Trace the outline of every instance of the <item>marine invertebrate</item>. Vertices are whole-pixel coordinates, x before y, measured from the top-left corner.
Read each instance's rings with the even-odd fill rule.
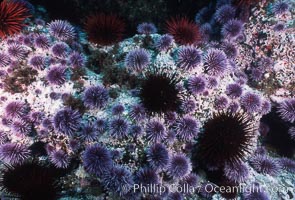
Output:
[[[50,84],[57,85],[61,85],[65,83],[66,79],[66,68],[60,65],[54,65],[56,66],[51,66],[47,73],[46,78]]]
[[[218,85],[218,81],[215,77],[211,76],[209,78],[208,76],[207,83],[208,88],[212,89],[217,87]]]
[[[7,104],[5,108],[5,113],[8,118],[13,118],[11,119],[17,118],[21,118],[27,114],[28,114],[29,108],[26,104],[20,101],[12,101]]]
[[[200,64],[201,60],[201,51],[198,49],[194,47],[190,46],[187,46],[183,47],[179,50],[178,55],[177,66],[183,70],[191,70],[195,68]]]
[[[223,96],[219,96],[215,99],[214,104],[214,108],[218,110],[222,110],[226,108],[228,104],[228,101],[227,97]]]
[[[240,101],[241,105],[245,110],[246,111],[250,113],[259,111],[261,108],[261,98],[257,94],[250,92],[246,92],[243,96],[242,94]]]
[[[234,43],[228,42],[223,42],[221,46],[221,50],[223,50],[227,57],[227,58],[232,59],[236,58],[238,54],[238,50]]]
[[[238,102],[234,101],[233,101],[228,105],[228,109],[229,111],[235,113],[233,112],[237,112],[240,106]]]
[[[48,49],[50,46],[50,42],[51,42],[49,38],[46,34],[37,34],[34,39],[34,43],[36,47],[43,49]]]
[[[4,190],[14,196],[16,196],[23,200],[31,200],[36,199],[53,200],[57,199],[60,195],[61,189],[60,185],[58,185],[58,179],[61,173],[57,169],[50,167],[43,166],[36,163],[26,163],[19,165],[15,165],[11,167],[7,167],[2,171],[3,175],[1,179],[1,184]]]
[[[196,95],[202,93],[205,89],[206,85],[206,81],[203,77],[199,76],[192,76],[194,77],[190,77],[187,82],[187,87],[189,92],[191,92],[191,93]]]
[[[243,31],[243,22],[239,20],[235,19],[232,19],[230,20],[223,25],[221,32],[224,37],[228,39],[232,39],[236,37],[242,33]]]
[[[0,67],[5,67],[9,65],[11,61],[8,55],[4,53],[0,53]]]
[[[110,135],[116,138],[121,139],[122,139],[127,136],[128,132],[129,125],[126,120],[125,120],[122,118],[115,118],[117,119],[113,119],[110,123],[109,130]]]
[[[225,94],[231,98],[237,98],[241,96],[243,91],[243,90],[240,84],[234,83],[227,85],[225,93],[227,93]]]
[[[147,153],[147,160],[150,166],[154,169],[162,169],[166,167],[169,161],[169,153],[167,149],[163,144],[159,143],[155,143],[148,148]]]
[[[151,114],[160,114],[165,113],[169,111],[178,111],[181,101],[181,93],[177,85],[179,81],[176,74],[173,72],[169,72],[164,69],[160,70],[160,69],[148,72],[143,80],[141,84],[139,96],[141,103],[144,107],[146,111]]]
[[[222,24],[226,23],[227,22],[235,17],[236,11],[235,7],[234,7],[230,5],[226,4],[227,5],[224,5],[218,8],[216,12],[215,13],[215,17],[216,21],[217,21]]]
[[[38,70],[42,70],[45,69],[46,65],[47,65],[46,58],[44,56],[40,55],[36,55],[32,56],[29,60],[29,65],[30,65],[34,68]]]
[[[72,135],[77,131],[80,126],[80,119],[81,117],[78,111],[67,108],[61,110],[56,113],[53,119],[54,128],[55,130],[67,135],[71,136]]]
[[[281,22],[277,23],[273,28],[273,30],[277,32],[281,32],[281,31],[285,30],[285,24]]]
[[[164,125],[161,121],[155,119],[151,119],[146,125],[146,133],[147,139],[151,142],[160,142],[165,138],[166,134],[166,129]]]
[[[125,24],[120,18],[115,15],[109,15],[102,13],[98,13],[100,14],[91,15],[87,17],[85,25],[85,29],[88,34],[88,37],[90,41],[96,44],[101,45],[111,45],[121,41],[122,38],[125,31]]]
[[[230,165],[225,165],[224,170],[224,174],[228,180],[238,183],[244,182],[249,176],[249,170],[247,166],[243,163],[240,163],[232,166]]]
[[[96,129],[92,124],[89,123],[85,125],[82,128],[82,129],[80,137],[84,140],[88,142],[94,142],[98,137],[98,133]]]
[[[0,145],[5,144],[8,140],[7,133],[6,133],[2,131],[0,131]]]
[[[82,54],[76,51],[75,51],[71,53],[69,59],[69,63],[71,67],[76,68],[81,68],[85,66],[86,60],[85,56]]]
[[[115,115],[121,115],[124,111],[125,109],[123,105],[119,104],[112,107],[112,114]]]
[[[183,101],[181,105],[181,110],[185,113],[189,113],[194,111],[196,107],[196,104],[194,100],[192,99],[188,99],[184,101]]]
[[[115,165],[105,172],[102,177],[102,181],[105,187],[109,190],[116,193],[120,196],[126,195],[132,188],[134,183],[133,178],[131,172],[127,168]]]
[[[295,127],[290,127],[288,131],[289,136],[290,134],[291,139],[295,141]]]
[[[224,74],[228,69],[227,68],[227,58],[224,52],[218,49],[210,48],[204,58],[204,66],[205,72],[209,74],[210,75],[216,76],[220,76]]]
[[[251,71],[250,76],[251,80],[256,81],[254,82],[258,82],[262,80],[263,79],[263,75],[264,73],[262,69],[258,67],[259,68],[252,68]]]
[[[0,146],[0,158],[2,162],[12,165],[16,164],[20,164],[24,162],[30,155],[30,151],[27,146],[23,145],[24,144],[12,143],[7,143]]]
[[[188,19],[189,18],[183,17],[175,17],[177,18],[172,18],[166,22],[166,29],[169,34],[173,36],[173,37],[176,42],[177,43],[181,45],[185,45],[197,43],[201,39],[198,25]]]
[[[295,122],[295,99],[286,99],[280,103],[278,107],[278,111],[277,111],[282,119],[288,122],[292,122],[291,123]]]
[[[281,15],[285,13],[289,10],[289,6],[288,2],[281,0],[276,2],[275,2],[273,6],[272,10],[275,15]]]
[[[25,58],[27,52],[23,46],[16,44],[12,44],[8,47],[7,51],[9,55],[13,58],[17,60],[21,60]]]
[[[113,164],[113,162],[111,159],[111,155],[108,149],[105,147],[99,144],[93,144],[95,145],[88,146],[84,152],[82,158],[83,161],[83,165],[88,173],[94,174],[98,176],[101,176],[105,171],[109,171]]]
[[[143,186],[147,186],[160,183],[159,182],[159,177],[156,171],[150,168],[142,168],[138,170],[135,176],[135,182],[138,184],[142,184]]]
[[[150,55],[145,49],[141,48],[140,49],[136,49],[131,51],[126,55],[125,62],[125,66],[129,69],[133,71],[140,72],[146,68],[150,62]]]
[[[3,0],[5,1],[1,1],[0,6],[0,37],[3,38],[9,35],[12,35],[20,32],[25,26],[25,19],[29,17],[30,17],[29,11],[25,4],[21,2],[11,1]]]
[[[29,135],[31,133],[32,129],[32,125],[30,121],[26,119],[21,119],[19,120],[15,120],[12,124],[12,130],[16,133],[24,134],[25,135]]]
[[[243,199],[246,200],[251,200],[255,199],[264,200],[270,200],[270,198],[265,191],[258,183],[253,183],[255,184],[251,184],[253,185],[249,187],[252,188],[246,192],[243,193]]]
[[[157,32],[157,30],[156,26],[152,23],[149,23],[145,22],[140,24],[137,26],[137,31],[138,33],[148,35],[153,34]]]
[[[167,200],[183,200],[184,199],[184,195],[182,193],[178,192],[171,192],[173,193],[169,193],[167,197]]]
[[[268,100],[263,100],[261,104],[261,112],[263,115],[268,114],[271,110],[271,106],[272,108],[271,102]]]
[[[176,122],[175,128],[177,136],[181,139],[185,141],[189,141],[199,133],[199,124],[195,118],[188,116],[184,116]]]
[[[66,168],[68,167],[70,163],[70,159],[67,153],[62,150],[56,150],[52,152],[50,152],[49,157],[50,160],[53,165],[58,168]]]
[[[258,172],[264,174],[268,174],[272,176],[273,176],[277,175],[280,169],[280,166],[278,162],[274,159],[270,157],[262,155],[257,155],[251,158],[250,158],[249,162],[252,167]]]
[[[165,34],[163,35],[157,40],[155,45],[157,49],[157,50],[162,51],[166,51],[171,47],[173,42],[174,42],[173,36],[172,36],[168,34]]]
[[[68,45],[66,44],[68,43],[62,42],[57,42],[51,47],[51,51],[53,55],[59,58],[66,58],[68,55],[68,53],[70,49]]]
[[[50,35],[60,40],[72,40],[75,38],[76,34],[75,29],[68,21],[62,20],[53,20],[55,21],[51,21],[48,25],[48,28]]]
[[[205,122],[204,127],[204,132],[201,134],[199,134],[197,151],[198,159],[205,163],[208,166],[216,167],[223,166],[226,164],[237,164],[246,159],[252,151],[255,145],[256,141],[256,137],[254,131],[254,126],[245,113],[233,113],[228,111],[226,112],[214,113],[213,117]]]
[[[282,159],[281,157],[278,161],[279,164],[281,169],[286,170],[292,173],[295,173],[295,161],[291,159],[284,157]]]
[[[198,183],[199,178],[198,177],[196,174],[192,173],[190,173],[190,174],[184,177],[180,182],[181,185],[183,185],[183,187],[196,187]]]
[[[168,174],[174,178],[180,178],[184,177],[189,174],[192,168],[191,163],[187,157],[185,155],[181,154],[176,154],[171,157],[167,167],[167,170]]]
[[[83,100],[84,105],[88,108],[92,109],[101,108],[105,106],[109,98],[109,94],[107,89],[102,86],[91,86],[85,90],[82,98]]]
[[[130,116],[132,120],[136,121],[140,121],[144,119],[145,119],[146,115],[145,109],[142,104],[135,104],[134,106],[133,104],[130,110],[129,115]]]

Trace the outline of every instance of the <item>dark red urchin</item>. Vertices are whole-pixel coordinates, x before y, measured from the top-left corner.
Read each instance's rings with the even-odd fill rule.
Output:
[[[185,17],[176,17],[174,18],[169,19],[171,20],[166,21],[166,28],[167,32],[173,36],[176,43],[183,45],[193,44],[201,40],[199,28],[199,26],[192,21]]]
[[[256,138],[253,124],[245,113],[234,113],[227,111],[229,112],[220,112],[216,114],[204,124],[204,132],[199,135],[197,150],[198,154],[198,160],[200,160],[209,167],[221,167],[227,164],[237,164],[246,159],[249,154],[252,153],[253,147],[255,146]]]
[[[125,32],[125,24],[123,20],[122,20],[117,16],[112,14],[108,15],[103,13],[101,13],[97,14],[91,15],[87,17],[85,25],[85,29],[88,34],[88,37],[90,41],[99,45],[111,45],[118,42],[122,40],[124,32]]]
[[[9,1],[5,0],[0,3],[0,38],[4,38],[8,35],[13,35],[11,34],[19,33],[24,26],[25,26],[24,21],[26,18],[30,17],[29,11],[25,4],[20,1],[21,2],[13,1]]]

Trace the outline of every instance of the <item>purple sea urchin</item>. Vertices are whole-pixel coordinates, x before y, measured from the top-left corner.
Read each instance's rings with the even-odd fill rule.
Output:
[[[32,129],[32,124],[27,120],[22,119],[20,120],[15,120],[12,125],[12,130],[16,133],[27,135],[29,135],[31,133]]]
[[[243,31],[243,22],[239,20],[235,19],[232,19],[230,20],[224,24],[221,31],[223,36],[226,38],[231,39],[236,37],[242,33]]]
[[[238,50],[234,44],[235,43],[227,42],[223,42],[221,46],[221,50],[223,50],[227,57],[227,58],[232,59],[236,58],[238,54]]]
[[[119,104],[112,107],[112,114],[115,115],[121,115],[124,111],[125,109],[123,105]]]
[[[149,23],[145,22],[140,24],[137,26],[137,31],[138,33],[148,35],[153,34],[157,32],[157,30],[156,26],[152,23]]]
[[[261,112],[263,115],[268,114],[271,110],[272,106],[270,101],[268,100],[263,100],[261,106]]]
[[[168,34],[164,34],[166,35],[161,36],[157,41],[155,45],[157,49],[157,50],[162,51],[166,51],[171,47],[173,42],[174,42],[174,40],[172,36]]]
[[[9,46],[7,50],[8,54],[13,58],[17,60],[21,60],[25,58],[26,56],[27,51],[25,49],[23,46],[17,44],[13,44]]]
[[[256,137],[254,131],[254,127],[246,114],[242,113],[234,113],[227,111],[229,112],[225,112],[215,113],[212,118],[205,122],[204,127],[204,132],[201,134],[199,134],[197,151],[198,159],[205,163],[209,166],[213,166],[217,167],[222,166],[226,164],[237,164],[246,159],[252,151],[255,145],[255,141]]]
[[[129,69],[133,71],[140,72],[146,68],[150,62],[150,55],[145,49],[141,48],[140,49],[136,49],[131,51],[126,55],[125,62],[125,66]]]
[[[23,145],[24,144],[11,143],[7,143],[0,146],[0,160],[5,163],[13,165],[23,163],[30,155],[30,151],[27,146]]]
[[[224,5],[217,9],[217,10],[215,14],[215,18],[219,23],[223,24],[227,22],[235,17],[236,9],[232,6],[227,4],[225,5]]]
[[[168,151],[164,145],[160,143],[155,143],[148,148],[147,153],[147,161],[148,161],[150,166],[154,169],[162,169],[166,167],[169,161],[169,155]]]
[[[209,74],[210,75],[216,76],[220,76],[226,72],[227,70],[227,59],[225,54],[223,51],[216,49],[209,49],[205,57],[204,58],[204,66],[205,72]]]
[[[70,108],[66,108],[66,109],[61,110],[56,113],[53,119],[54,126],[55,130],[56,130],[62,133],[70,136],[72,135],[79,129],[80,125],[80,119],[81,117],[78,111],[69,109]]]
[[[70,54],[69,61],[70,66],[74,68],[79,68],[84,67],[85,63],[86,63],[86,59],[84,55],[78,52],[74,51],[74,52]]]
[[[73,40],[75,37],[76,36],[75,29],[69,22],[62,20],[54,20],[48,24],[48,28],[50,35],[58,39],[63,40]]]
[[[190,93],[191,91],[191,93],[196,95],[202,93],[205,89],[206,85],[206,81],[203,77],[197,76],[193,76],[188,79],[187,86]]]
[[[192,99],[188,99],[184,101],[183,101],[181,105],[181,110],[185,113],[189,113],[193,112],[196,108],[196,104],[194,100]]]
[[[275,2],[272,9],[273,9],[273,13],[276,15],[280,15],[285,13],[289,10],[289,6],[287,2],[282,0]]]
[[[165,138],[166,134],[166,129],[163,123],[160,121],[154,119],[150,121],[146,124],[146,131],[147,139],[152,142],[160,142]]]
[[[109,98],[108,90],[101,86],[92,86],[88,88],[87,88],[84,93],[83,96],[83,102],[85,106],[91,109],[101,108],[105,106]]]
[[[184,116],[184,117],[178,120],[175,127],[176,131],[176,133],[181,139],[185,141],[189,141],[199,133],[199,125],[197,121],[197,120],[192,117],[188,116]]]
[[[40,55],[36,55],[32,57],[31,57],[29,61],[29,64],[34,68],[38,70],[42,70],[45,69],[46,65],[47,65],[46,58],[44,56]]]
[[[102,181],[105,187],[109,190],[113,192],[118,194],[120,196],[126,195],[132,188],[134,184],[133,178],[131,172],[127,168],[120,166],[113,166],[103,174],[102,179]]]
[[[138,184],[142,184],[140,185],[147,186],[157,184],[159,183],[159,177],[156,171],[150,168],[142,168],[137,172],[135,178],[135,182]]]
[[[7,117],[12,119],[17,118],[21,118],[27,114],[28,114],[29,109],[27,105],[25,103],[18,101],[13,101],[9,103],[8,103],[6,107],[5,108],[5,112]]]
[[[224,168],[224,174],[228,180],[238,183],[244,182],[249,176],[249,170],[247,166],[243,163],[240,163],[233,166],[229,165],[226,165]]]
[[[214,108],[217,110],[221,110],[225,109],[228,105],[228,98],[224,96],[219,96],[215,99],[214,104]]]
[[[60,58],[66,58],[68,55],[70,49],[68,45],[64,42],[58,42],[54,44],[51,48],[52,54],[57,57]]]
[[[187,176],[190,172],[192,168],[191,163],[187,157],[185,155],[181,154],[176,154],[178,155],[174,155],[171,157],[167,167],[167,170],[168,174],[174,178],[181,178]]]
[[[50,153],[49,158],[51,162],[55,167],[60,168],[67,168],[69,166],[70,160],[70,159],[67,153],[62,150],[56,150],[58,151],[54,151]]]
[[[226,92],[224,93],[228,94],[226,95],[232,98],[237,98],[241,96],[243,91],[242,87],[238,84],[236,83],[232,83],[234,84],[229,84],[226,88]]]
[[[285,121],[293,123],[294,121],[295,123],[295,99],[287,99],[280,103],[278,107],[278,111],[277,111],[282,119]]]
[[[290,127],[288,131],[289,136],[290,134],[291,139],[295,141],[295,127]]]
[[[257,184],[256,183],[249,187],[251,188],[247,189],[245,193],[243,193],[243,199],[246,200],[270,200],[269,196],[267,194],[264,189]]]
[[[126,120],[125,120],[122,118],[116,118],[118,119],[113,119],[110,123],[109,131],[111,136],[116,137],[114,138],[122,139],[127,136],[128,132],[129,125]]]
[[[241,97],[240,101],[241,105],[245,110],[246,111],[250,113],[254,112],[258,112],[261,108],[261,99],[257,94],[249,92],[247,92]]]
[[[280,167],[279,163],[275,160],[273,158],[262,155],[257,155],[253,157],[249,160],[250,165],[258,172],[264,174],[268,174],[273,176],[277,175],[280,169]]]
[[[130,116],[132,120],[136,121],[140,121],[144,119],[145,119],[146,115],[145,108],[144,109],[143,105],[139,104],[136,104],[132,106],[130,110],[129,115]]]
[[[281,22],[280,22],[276,24],[275,24],[273,28],[274,31],[277,32],[283,32],[281,31],[285,30],[285,24]]]
[[[39,34],[35,36],[35,38],[34,42],[36,47],[43,49],[48,49],[50,46],[50,42],[51,42],[49,38],[48,38],[46,34]]]
[[[194,47],[190,46],[186,46],[186,47],[181,48],[178,53],[178,57],[177,66],[183,70],[187,70],[187,71],[191,70],[195,68],[200,64],[201,60],[201,51]]]
[[[292,173],[295,173],[295,161],[291,159],[283,157],[284,158],[280,158],[278,161],[279,165],[280,165],[281,169],[286,170]]]
[[[109,171],[113,164],[113,163],[111,159],[111,155],[108,149],[105,147],[98,144],[93,144],[95,145],[88,146],[84,152],[83,155],[82,159],[83,161],[83,165],[88,173],[94,174],[100,176],[106,171]]]
[[[58,65],[54,66],[51,66],[48,72],[47,71],[47,75],[46,77],[49,83],[53,84],[54,85],[61,85],[65,83],[66,79],[66,68],[62,66]]]
[[[4,54],[5,53],[0,53],[0,67],[5,67],[9,65],[11,61],[8,55]]]
[[[93,142],[97,140],[98,138],[98,133],[95,127],[91,124],[87,124],[82,127],[81,136],[82,139],[88,142]]]

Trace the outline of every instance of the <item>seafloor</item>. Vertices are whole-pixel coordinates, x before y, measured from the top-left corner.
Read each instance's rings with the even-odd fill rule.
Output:
[[[112,1],[124,10],[110,13],[98,11],[94,14],[87,13],[87,6],[78,1],[69,1],[79,9],[83,22],[62,16],[58,19],[57,11],[37,1],[5,0],[0,3],[0,141],[1,199],[43,200],[66,199],[76,200],[125,199],[165,199],[169,200],[200,199],[288,200],[295,199],[295,60],[294,1],[220,0],[202,4],[194,16],[172,15],[166,10],[160,15],[161,8],[154,7],[155,13],[149,12],[155,22],[136,17],[135,13],[145,12],[148,8],[130,1]],[[84,1],[91,7],[104,1]],[[164,5],[164,1],[158,1],[158,5]],[[136,27],[136,33],[132,32],[132,27]],[[109,6],[111,1],[104,2]]]

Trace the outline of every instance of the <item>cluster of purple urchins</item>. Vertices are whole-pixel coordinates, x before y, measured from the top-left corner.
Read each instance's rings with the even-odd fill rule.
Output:
[[[66,21],[60,20],[56,20],[51,22],[46,26],[43,25],[33,33],[17,35],[2,42],[8,47],[0,55],[0,65],[4,71],[5,70],[8,75],[16,70],[16,66],[19,68],[25,60],[27,64],[27,66],[38,71],[45,71],[45,78],[51,85],[63,85],[67,78],[67,69],[70,69],[84,67],[86,58],[81,52],[82,47],[77,41],[77,33],[74,27]]]

